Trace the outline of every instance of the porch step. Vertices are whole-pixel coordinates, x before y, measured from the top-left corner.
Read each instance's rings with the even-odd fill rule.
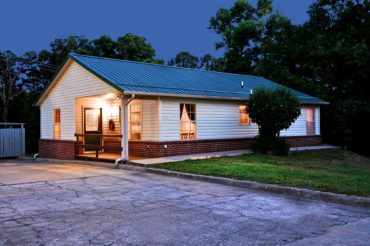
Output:
[[[111,163],[115,163],[115,160],[111,159],[101,158],[83,156],[76,156],[74,157],[78,160],[90,161],[101,162]]]

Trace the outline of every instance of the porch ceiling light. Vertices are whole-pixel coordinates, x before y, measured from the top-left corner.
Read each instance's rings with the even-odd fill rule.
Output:
[[[113,99],[117,98],[117,95],[114,93],[109,93],[105,95],[105,98],[108,99]]]

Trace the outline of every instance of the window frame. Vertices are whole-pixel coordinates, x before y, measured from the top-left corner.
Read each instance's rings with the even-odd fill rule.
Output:
[[[316,111],[315,107],[306,107],[305,110],[305,117],[306,131],[306,135],[308,136],[312,136],[316,135],[316,117],[315,115]],[[307,114],[308,116],[307,112],[308,110],[312,110],[312,120],[313,118],[312,122],[313,126],[312,127],[312,132],[309,132],[309,125],[310,121],[308,121]]]
[[[197,138],[197,114],[197,106],[195,103],[181,102],[179,104],[179,136],[181,141],[187,141],[196,140]],[[186,111],[187,109],[186,105],[189,105],[190,112],[188,112],[190,119],[191,120],[185,122],[188,122],[190,124],[190,128],[187,133],[182,130],[182,127],[183,121],[181,120],[182,114],[183,107],[185,107]],[[194,124],[194,132],[193,137],[189,137],[192,135],[192,124]],[[185,135],[183,134],[187,134],[188,137],[184,138]]]
[[[251,125],[252,122],[251,121],[248,111],[249,107],[248,109],[248,105],[240,105],[238,106],[239,118],[239,125],[242,126],[247,126]],[[241,107],[246,107],[246,114],[248,119],[248,123],[242,123],[242,118],[241,120],[242,116]]]
[[[61,110],[60,108],[57,108],[53,109],[53,139],[56,140],[60,140],[61,138]],[[55,133],[58,132],[58,134]]]
[[[143,106],[141,101],[133,104],[129,104],[128,106],[129,108],[129,114],[128,121],[129,119],[128,125],[129,123],[129,130],[128,128],[129,134],[129,140],[132,141],[142,141],[143,135]],[[140,127],[140,131],[138,133],[140,134],[140,138],[134,138],[132,137],[133,135],[132,129],[133,125],[132,123],[138,124],[136,125]],[[134,111],[134,115],[135,114],[139,116],[139,120],[137,121],[133,121],[133,113],[132,108],[135,107],[139,107],[140,109],[140,111]],[[137,133],[136,131],[135,133]]]

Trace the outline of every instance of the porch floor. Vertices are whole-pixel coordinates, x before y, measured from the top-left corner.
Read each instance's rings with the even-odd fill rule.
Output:
[[[109,153],[99,152],[98,158],[96,158],[96,153],[90,152],[86,153],[85,153],[75,156],[81,159],[82,159],[98,160],[103,161],[113,162],[122,156],[118,153]],[[129,155],[129,160],[131,160],[146,159],[142,157]]]

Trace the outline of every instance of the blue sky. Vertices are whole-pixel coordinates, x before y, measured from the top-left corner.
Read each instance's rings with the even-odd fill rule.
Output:
[[[167,60],[174,56],[180,51],[186,50],[198,56],[209,53],[219,57],[222,53],[214,50],[214,43],[220,39],[215,33],[207,29],[209,20],[220,7],[230,7],[235,0],[124,0],[58,0],[1,0],[0,5],[0,50],[9,49],[18,54],[22,54],[26,51],[47,48],[50,42],[55,38],[62,38],[72,35],[82,35],[92,39],[106,34],[114,38],[121,36],[129,32],[145,37],[152,44],[156,51],[157,57]],[[303,23],[307,18],[306,11],[313,0],[274,0],[274,6],[295,23]]]

